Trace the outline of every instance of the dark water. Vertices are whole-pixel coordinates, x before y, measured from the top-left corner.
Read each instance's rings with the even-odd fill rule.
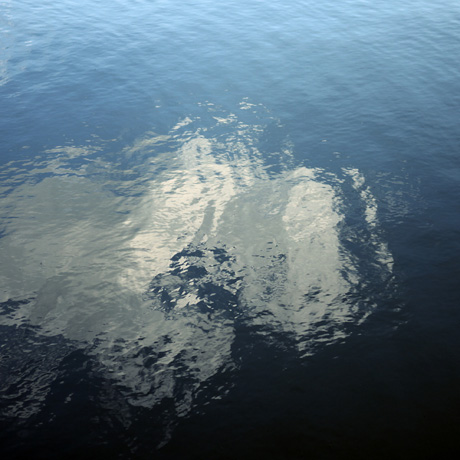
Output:
[[[452,0],[372,1],[359,0],[270,2],[248,1],[20,1],[2,0],[0,54],[0,220],[0,451],[3,458],[317,459],[440,458],[456,447],[460,436],[460,287],[460,200],[459,120],[460,98],[460,4]]]

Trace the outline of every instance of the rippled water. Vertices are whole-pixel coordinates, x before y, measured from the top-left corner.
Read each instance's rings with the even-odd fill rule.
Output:
[[[456,385],[460,380],[457,330],[459,231],[458,111],[460,82],[458,65],[460,8],[455,2],[370,2],[354,0],[330,2],[192,2],[144,1],[33,3],[0,1],[3,16],[0,58],[1,199],[0,258],[1,442],[7,457],[37,456],[44,458],[103,456],[129,458],[369,458],[437,453],[450,444],[460,426]]]

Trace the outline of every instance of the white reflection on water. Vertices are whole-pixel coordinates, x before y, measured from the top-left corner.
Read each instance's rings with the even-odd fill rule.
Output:
[[[331,342],[344,335],[343,324],[361,321],[374,305],[361,306],[346,299],[350,292],[358,290],[362,279],[355,256],[344,246],[340,228],[344,225],[345,199],[361,210],[361,224],[369,235],[365,262],[387,275],[391,273],[392,258],[378,234],[377,205],[360,172],[353,169],[323,181],[322,171],[299,166],[289,168],[293,158],[287,142],[277,154],[278,173],[272,173],[257,145],[263,124],[242,122],[236,114],[217,114],[208,126],[198,118],[181,120],[166,137],[150,134],[119,154],[133,161],[142,174],[137,179],[120,181],[103,172],[108,169],[102,159],[90,162],[100,175],[87,176],[85,167],[72,171],[65,161],[98,151],[73,148],[55,149],[53,161],[39,162],[33,173],[54,172],[37,183],[25,183],[14,188],[2,202],[2,215],[6,216],[5,235],[1,240],[0,286],[2,299],[32,299],[0,319],[6,325],[29,323],[40,326],[41,334],[52,336],[59,334],[88,348],[124,390],[129,404],[151,407],[166,397],[176,398],[176,416],[188,413],[201,384],[223,368],[233,365],[232,349],[238,320],[259,326],[260,333],[283,332],[291,338],[301,354],[310,354],[314,344],[321,340]],[[341,191],[347,180],[351,188],[353,196],[345,196]],[[245,101],[239,108],[246,111],[255,109]],[[119,192],[128,190],[142,192],[132,195]]]

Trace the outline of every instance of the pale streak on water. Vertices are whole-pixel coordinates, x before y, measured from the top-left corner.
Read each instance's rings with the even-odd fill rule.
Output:
[[[213,114],[214,125],[203,124],[199,116],[182,118],[166,136],[150,133],[119,153],[124,158],[149,157],[139,177],[126,181],[104,173],[110,169],[97,154],[99,147],[57,147],[46,152],[31,165],[9,164],[18,171],[11,181],[23,180],[21,184],[5,183],[10,188],[1,204],[1,214],[7,216],[4,236],[0,241],[0,278],[1,300],[29,300],[8,315],[0,316],[2,325],[38,325],[40,335],[62,336],[88,351],[99,361],[104,372],[124,389],[128,405],[152,407],[168,396],[176,399],[176,417],[188,414],[201,385],[220,370],[236,366],[231,349],[235,336],[235,321],[247,321],[269,337],[275,330],[291,338],[301,357],[312,353],[319,342],[331,343],[345,336],[344,325],[362,322],[374,308],[371,300],[364,308],[346,297],[365,281],[355,254],[344,245],[342,231],[346,205],[361,209],[360,226],[366,227],[370,237],[361,243],[368,248],[366,264],[377,268],[382,278],[391,279],[392,257],[380,235],[376,202],[359,169],[344,169],[340,176],[294,164],[288,139],[272,161],[278,168],[274,173],[257,147],[257,140],[271,118],[249,124],[241,120],[237,110],[264,111],[244,99],[234,114],[216,111],[212,104],[202,104],[202,109]],[[30,387],[28,396],[9,406],[10,415],[27,418],[40,408],[55,377],[57,362],[45,360],[31,371],[40,384]],[[79,169],[72,169],[67,162],[81,156],[89,161]],[[177,393],[177,380],[186,375],[191,383]],[[5,386],[24,377],[11,371]],[[340,192],[346,183],[355,192]],[[33,179],[48,172],[42,180]]]

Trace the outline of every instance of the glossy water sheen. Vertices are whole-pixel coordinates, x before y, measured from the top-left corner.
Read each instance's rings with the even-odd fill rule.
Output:
[[[458,2],[334,0],[323,2],[299,1],[83,1],[41,2],[1,0],[0,71],[0,220],[0,450],[9,458],[261,458],[418,458],[422,455],[439,455],[459,434],[460,343],[458,338],[459,212],[460,7]]]

